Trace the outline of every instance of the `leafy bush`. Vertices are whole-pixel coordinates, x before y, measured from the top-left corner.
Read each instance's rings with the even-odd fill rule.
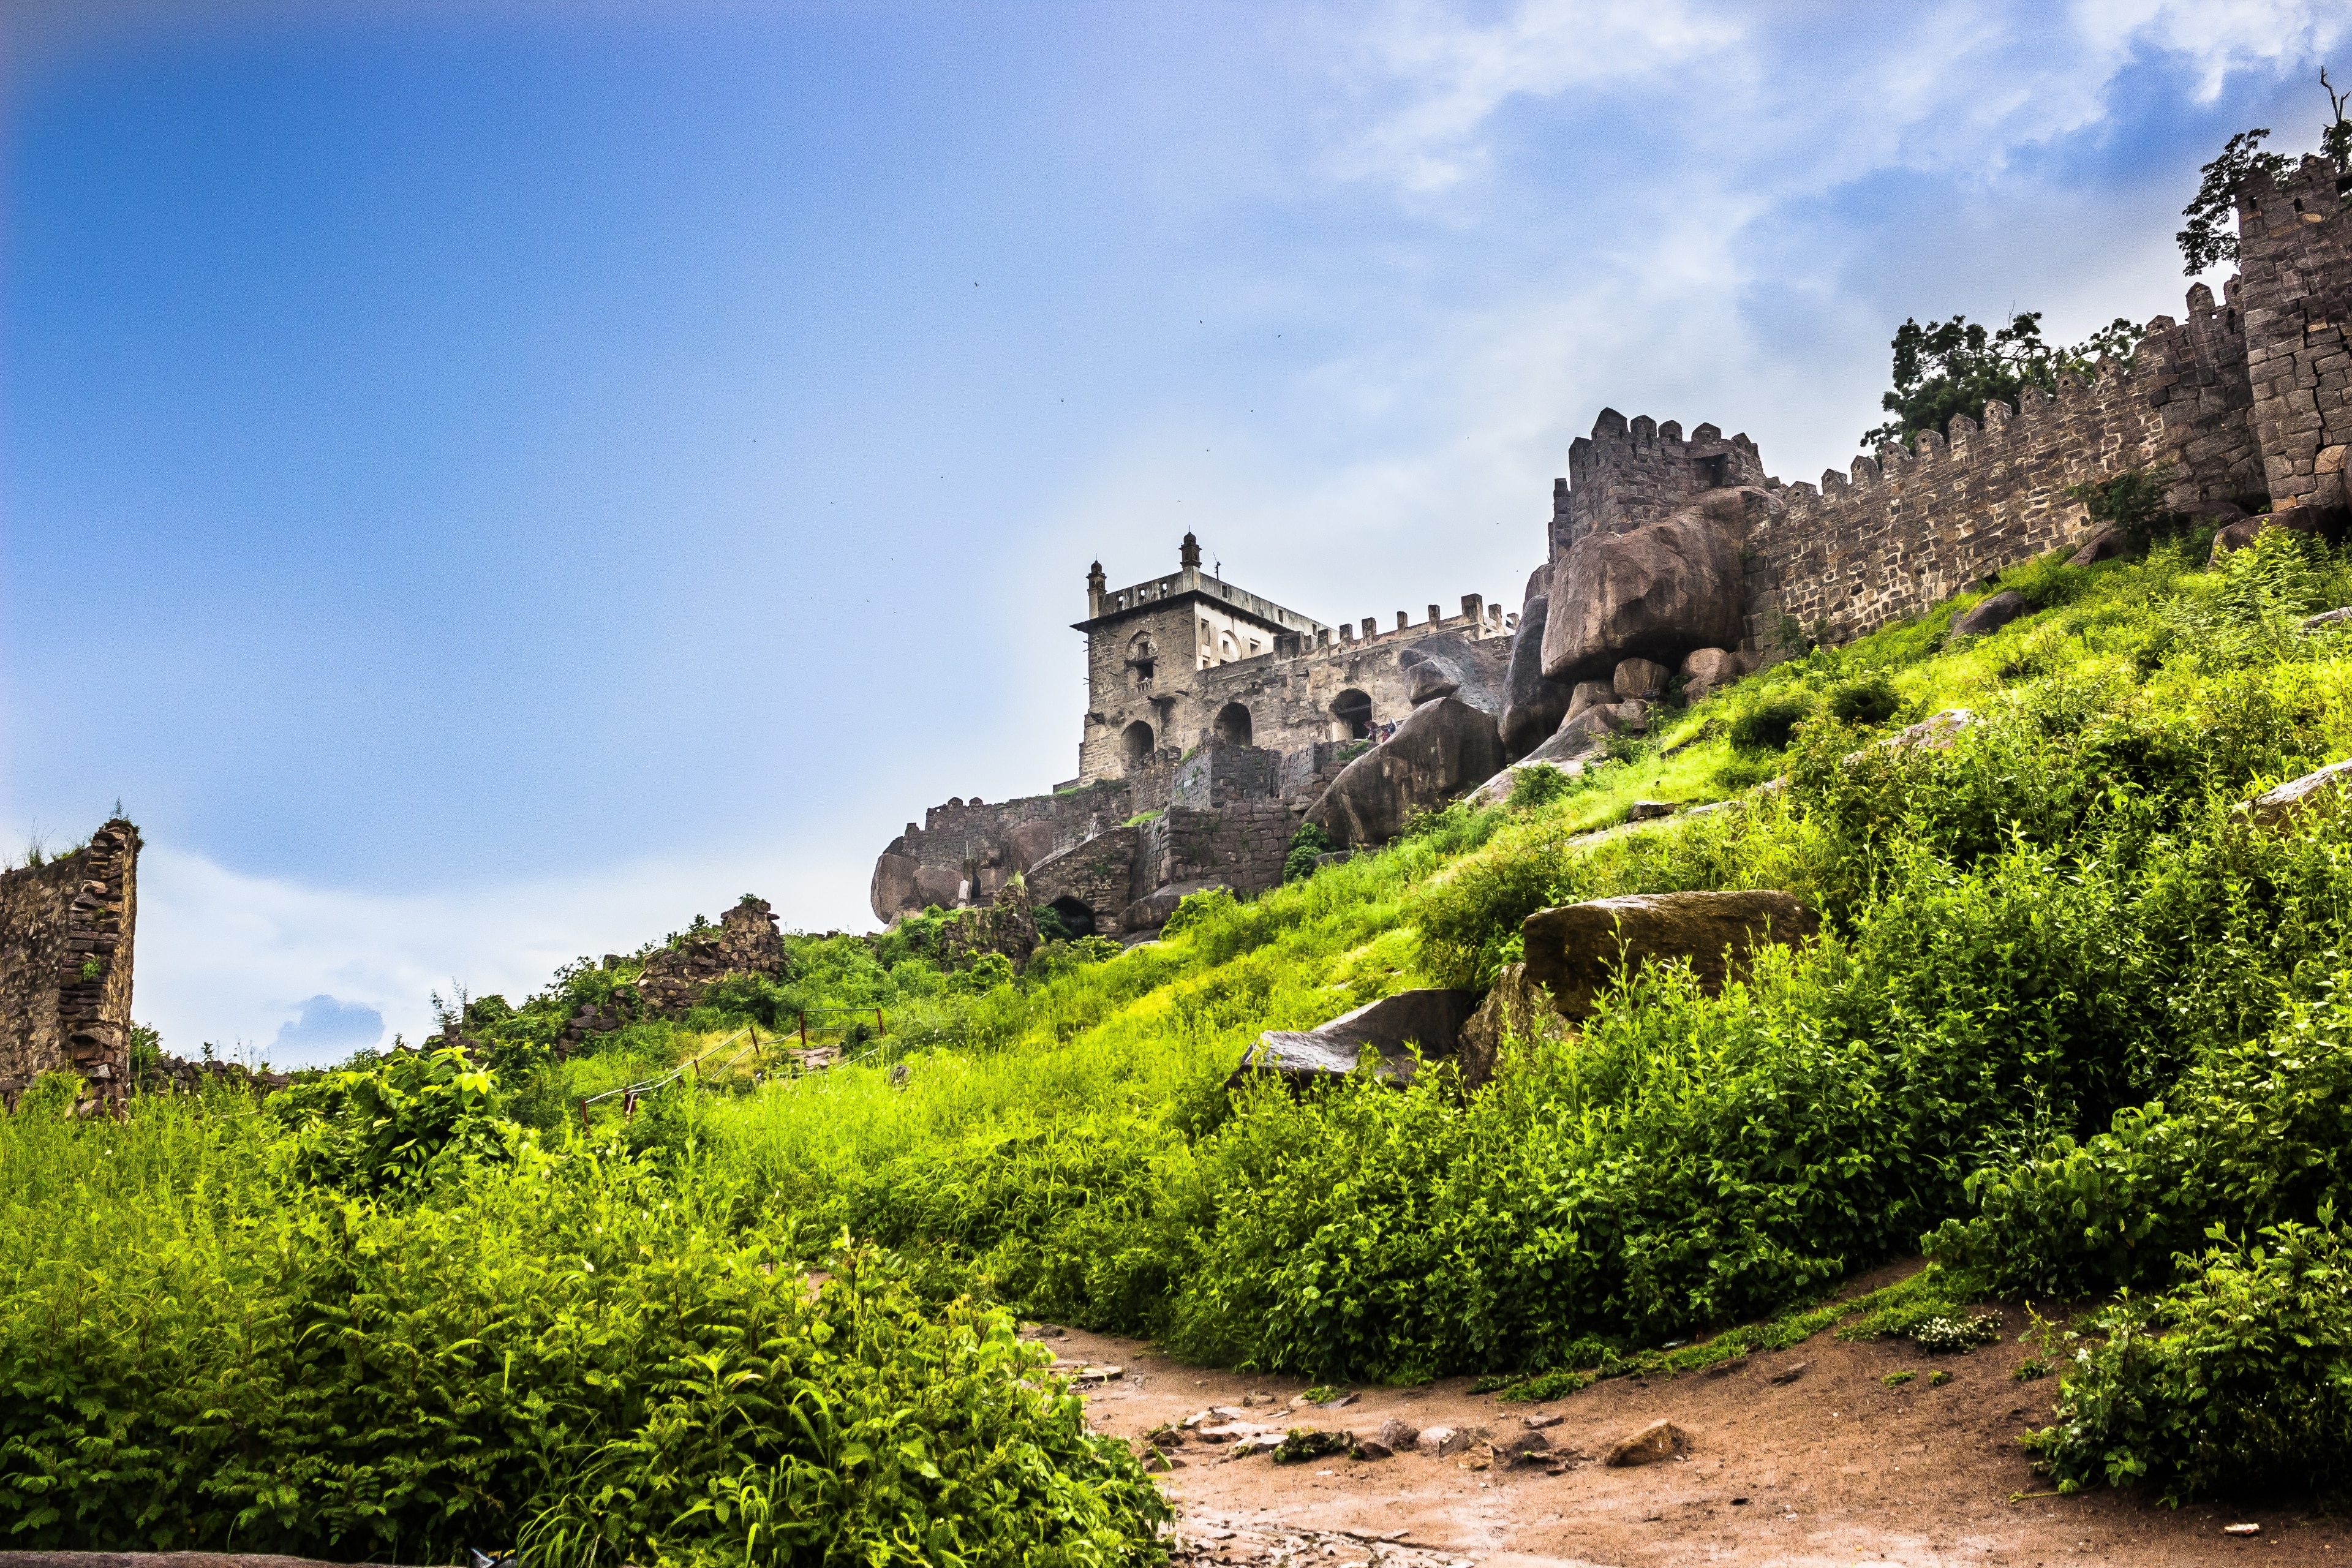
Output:
[[[291,1173],[297,1181],[356,1194],[380,1194],[417,1182],[444,1157],[494,1157],[503,1147],[493,1109],[494,1087],[490,1074],[475,1068],[462,1048],[454,1046],[430,1052],[392,1051],[367,1070],[341,1070],[282,1090],[265,1102],[269,1114],[293,1132],[286,1147]]]
[[[1549,764],[1533,763],[1515,768],[1507,804],[1517,811],[1536,811],[1567,798],[1577,793],[1583,779],[1582,773],[1571,774]]]
[[[1850,681],[1833,690],[1827,704],[1831,714],[1844,723],[1873,727],[1884,724],[1900,710],[1901,699],[1888,675],[1882,670]]]
[[[2065,1492],[2103,1481],[2118,1487],[2146,1481],[2169,1504],[2196,1496],[2292,1488],[2330,1492],[2352,1479],[2352,1283],[2342,1238],[2328,1210],[2315,1227],[2290,1222],[2262,1229],[2268,1245],[2232,1244],[2218,1225],[2202,1257],[2182,1259],[2191,1277],[2152,1301],[2126,1296],[2094,1321],[2105,1342],[2080,1351],[2062,1379],[2055,1425],[2028,1436],[2027,1445]]]
[[[471,1164],[403,1206],[273,1187],[284,1131],[276,1117],[215,1115],[188,1100],[142,1101],[128,1126],[10,1120],[0,1133],[9,1179],[0,1199],[0,1501],[21,1549],[241,1550],[347,1561],[453,1562],[471,1547],[522,1546],[534,1561],[570,1564],[668,1562],[1089,1564],[1160,1561],[1152,1529],[1167,1510],[1122,1445],[1089,1435],[1077,1400],[1047,1377],[1006,1314],[967,1304],[928,1309],[889,1257],[844,1252],[820,1291],[789,1263],[805,1246],[793,1220],[774,1220],[727,1169],[703,1161],[672,1179],[612,1151],[551,1155],[526,1143],[511,1165]],[[110,1215],[104,1227],[79,1223],[92,1202]]]
[[[1780,751],[1789,744],[1797,727],[1811,715],[1812,704],[1807,697],[1798,692],[1783,691],[1761,697],[1742,710],[1732,721],[1728,733],[1732,746],[1740,751]]]
[[[1284,881],[1288,882],[1302,880],[1313,875],[1319,856],[1332,851],[1335,847],[1327,832],[1314,823],[1302,823],[1289,842],[1284,866]]]

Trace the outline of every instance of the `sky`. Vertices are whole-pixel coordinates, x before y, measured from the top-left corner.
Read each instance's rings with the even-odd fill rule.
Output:
[[[220,3],[10,0],[0,38],[0,851],[78,842],[121,805],[142,830],[135,1010],[173,1049],[301,1065],[430,1030],[433,990],[527,995],[571,957],[631,950],[757,892],[794,929],[866,929],[873,857],[930,804],[1041,793],[1076,772],[1087,563],[1119,585],[1169,571],[1188,529],[1229,579],[1330,623],[1480,594],[1515,607],[1542,551],[1553,479],[1601,406],[1749,433],[1783,479],[1846,467],[1887,383],[1888,337],[1903,319],[2042,310],[2053,338],[2183,309],[2178,211],[2228,135],[2261,124],[2291,153],[2315,147],[2330,49],[2352,76],[2352,11],[2323,3],[1709,4],[1697,0],[1311,4]]]

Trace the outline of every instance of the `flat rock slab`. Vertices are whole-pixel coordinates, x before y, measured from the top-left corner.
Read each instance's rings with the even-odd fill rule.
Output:
[[[1539,910],[1522,922],[1526,980],[1548,990],[1561,1016],[1573,1020],[1588,1016],[1620,968],[1654,962],[1687,961],[1706,993],[1717,994],[1758,946],[1768,942],[1790,944],[1811,938],[1819,931],[1819,918],[1790,895],[1771,889],[1627,895]]]
[[[2260,826],[2274,826],[2284,824],[2352,777],[2352,759],[2347,759],[2294,779],[2243,804],[2238,809]]]
[[[1419,1067],[1411,1047],[1417,1045],[1427,1058],[1454,1055],[1462,1028],[1479,1003],[1476,992],[1429,987],[1401,992],[1349,1012],[1312,1031],[1266,1031],[1253,1044],[1226,1082],[1235,1088],[1254,1070],[1272,1071],[1298,1085],[1346,1077],[1354,1070],[1362,1050],[1370,1045],[1380,1056],[1374,1076],[1402,1088],[1412,1082]]]

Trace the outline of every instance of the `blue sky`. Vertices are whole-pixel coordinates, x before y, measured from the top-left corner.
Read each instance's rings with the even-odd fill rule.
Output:
[[[76,838],[121,800],[145,832],[137,1009],[184,1053],[206,1038],[287,1062],[340,1058],[374,1028],[420,1033],[433,986],[525,994],[568,956],[630,948],[756,890],[796,926],[864,928],[871,858],[929,803],[1039,792],[1075,771],[1086,564],[1124,583],[1164,570],[1189,527],[1236,581],[1330,621],[1482,594],[1517,605],[1570,441],[1604,405],[1751,433],[1784,478],[1845,465],[1885,384],[1887,336],[1903,317],[2042,309],[2056,335],[2181,308],[2176,214],[2221,140],[2252,123],[2306,151],[2325,111],[2315,72],[2347,31],[2342,8],[2315,5],[112,5],[17,3],[0,40],[0,829]]]

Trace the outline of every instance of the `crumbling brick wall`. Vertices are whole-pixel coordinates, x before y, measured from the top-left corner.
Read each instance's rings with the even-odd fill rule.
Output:
[[[127,1081],[131,1009],[139,835],[131,823],[117,817],[101,827],[85,846],[42,866],[0,873],[0,1097],[8,1103],[44,1071],[79,1071],[93,1090],[85,1104],[121,1098]]]

